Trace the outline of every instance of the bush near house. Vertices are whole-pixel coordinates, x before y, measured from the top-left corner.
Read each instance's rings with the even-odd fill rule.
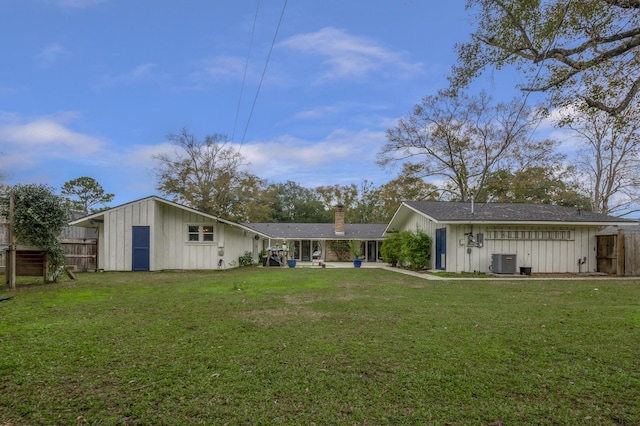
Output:
[[[65,265],[66,259],[59,237],[69,220],[69,212],[63,199],[55,194],[53,189],[45,185],[31,184],[27,185],[16,185],[10,189],[14,196],[15,207],[13,221],[14,230],[17,236],[18,244],[36,247],[46,253],[49,266],[46,276],[47,281],[53,282],[57,280],[58,274]],[[0,198],[0,210],[7,218],[9,214],[9,194]]]
[[[386,239],[381,248],[382,259],[386,262],[394,266],[408,267],[409,269],[418,270],[428,267],[430,258],[431,244],[431,238],[424,231],[418,230],[416,232],[408,231],[404,231],[394,234]]]
[[[243,267],[250,266],[254,265],[255,264],[253,260],[253,254],[249,251],[245,251],[244,255],[239,257],[239,266]]]
[[[345,240],[335,240],[327,242],[329,250],[333,252],[335,256],[337,261],[347,261],[351,260],[350,253],[349,242]]]
[[[404,240],[410,237],[411,233],[407,230],[402,232],[396,233],[385,239],[380,250],[382,259],[393,266],[402,265],[404,262],[402,248],[404,244]]]

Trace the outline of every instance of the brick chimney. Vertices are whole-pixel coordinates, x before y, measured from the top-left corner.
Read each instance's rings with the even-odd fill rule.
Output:
[[[337,205],[335,212],[335,236],[345,236],[345,220],[344,205]]]

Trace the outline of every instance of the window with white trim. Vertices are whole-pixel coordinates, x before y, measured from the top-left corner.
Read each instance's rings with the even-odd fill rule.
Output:
[[[207,224],[205,225],[188,225],[187,228],[188,235],[187,236],[187,242],[214,242],[214,226],[211,224]]]

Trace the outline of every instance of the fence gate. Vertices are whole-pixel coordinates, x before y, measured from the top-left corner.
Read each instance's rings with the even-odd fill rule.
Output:
[[[640,276],[640,233],[625,233],[624,237],[625,239],[624,244],[625,250],[625,276]]]
[[[617,270],[617,260],[616,243],[617,235],[600,235],[596,237],[597,239],[597,253],[596,257],[597,261],[597,271],[602,273],[611,274],[616,274]]]
[[[96,271],[98,267],[97,262],[97,239],[62,239],[61,242],[66,259],[66,265],[68,269],[72,270],[85,272],[90,271]]]

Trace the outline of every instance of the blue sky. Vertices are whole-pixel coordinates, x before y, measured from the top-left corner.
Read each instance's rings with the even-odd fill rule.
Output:
[[[43,183],[58,188],[68,180],[87,175],[98,180],[106,191],[117,194],[113,205],[156,194],[152,155],[173,150],[164,137],[185,127],[199,137],[215,133],[228,134],[246,158],[252,173],[275,182],[292,180],[304,186],[357,183],[366,178],[378,186],[397,176],[397,170],[385,171],[375,164],[376,155],[385,140],[385,131],[424,97],[446,86],[446,75],[455,60],[454,43],[465,41],[473,26],[463,0],[436,2],[420,0],[321,0],[291,0],[287,4],[250,122],[249,116],[284,3],[280,0],[261,0],[256,18],[257,0],[212,1],[90,0],[0,0],[2,66],[0,70],[0,168],[7,184]],[[487,79],[485,88],[494,93],[513,94],[514,79]]]

